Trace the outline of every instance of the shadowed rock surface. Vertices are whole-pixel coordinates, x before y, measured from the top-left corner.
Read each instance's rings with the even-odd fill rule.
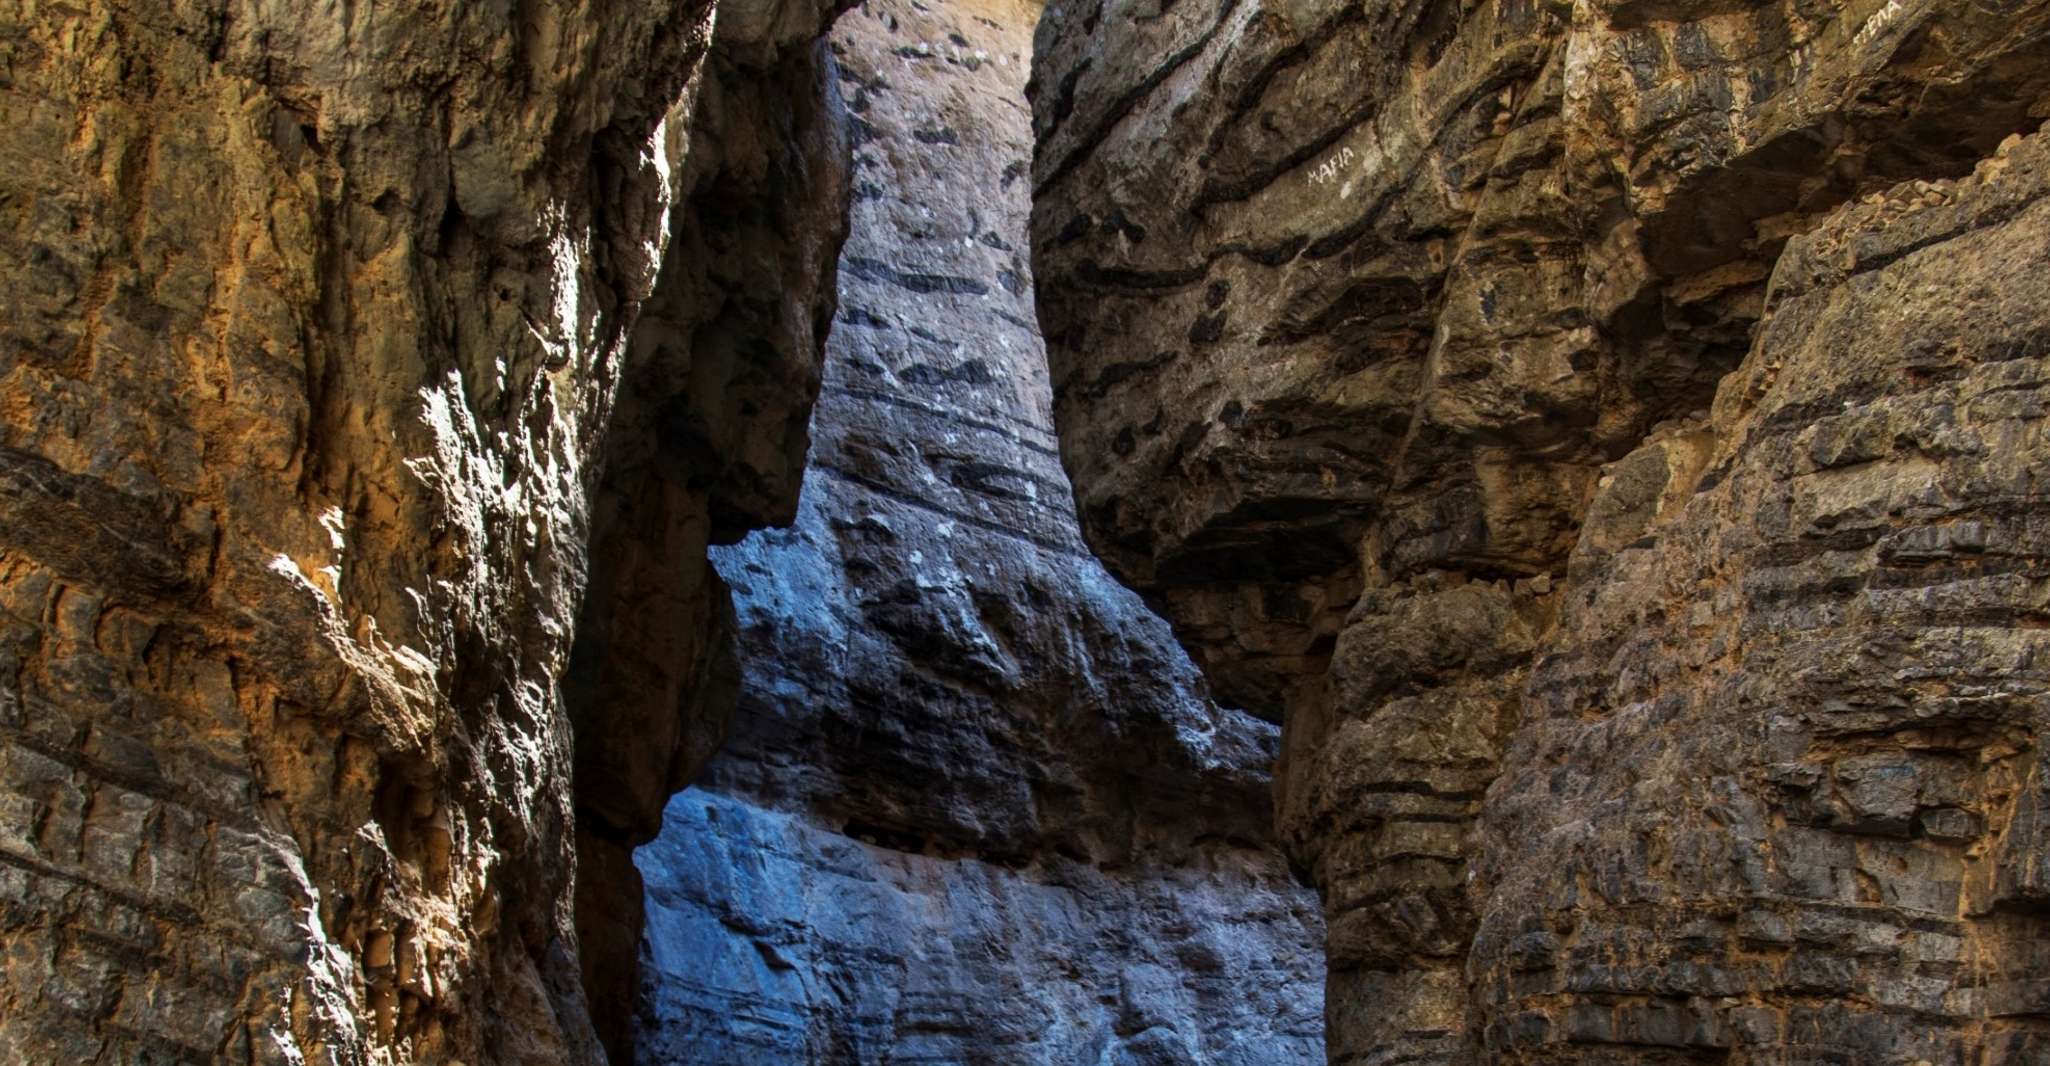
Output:
[[[260,4],[0,3],[0,621],[0,1059],[7,1062],[596,1063],[603,1057],[580,979],[572,898],[573,819],[586,845],[583,890],[631,912],[639,882],[605,882],[602,842],[648,837],[668,790],[711,743],[687,683],[656,692],[672,725],[651,731],[642,706],[585,702],[573,717],[558,694],[583,589],[595,509],[601,550],[638,472],[620,464],[592,503],[609,432],[654,440],[668,464],[659,506],[670,525],[600,571],[601,583],[653,564],[685,583],[666,646],[639,649],[694,678],[717,637],[723,591],[704,577],[704,541],[788,513],[812,385],[840,223],[833,138],[817,133],[835,98],[807,43],[821,24],[817,4],[722,3],[719,57],[706,78],[711,3]],[[704,289],[777,280],[777,306],[732,308]],[[710,464],[675,437],[746,440]],[[768,403],[727,403],[754,374],[774,375]],[[770,104],[723,102],[729,77],[760,84]],[[753,329],[746,357],[696,330]],[[632,968],[635,928],[593,969]],[[644,306],[693,347],[652,337]],[[802,198],[792,220],[760,196]],[[760,262],[725,256],[736,239]]]
[[[709,544],[730,543],[754,528],[788,522],[794,514],[823,349],[835,303],[833,277],[849,204],[847,119],[813,0],[806,0],[764,27],[722,9],[713,52],[697,88],[689,152],[677,178],[688,194],[677,210],[661,284],[635,324],[594,505],[590,582],[563,687],[575,740],[578,934],[594,1018],[614,1061],[630,1061],[642,890],[631,851],[656,836],[667,799],[694,779],[727,733],[737,695],[730,596],[706,557]]]
[[[1329,929],[1328,1042],[1335,1063],[2031,1063],[2050,1060],[2043,929],[2041,597],[2050,580],[2035,542],[2045,348],[2042,121],[2050,112],[2050,7],[1906,0],[1877,3],[1182,3],[1061,3],[1041,23],[1035,73],[1034,257],[1064,456],[1090,543],[1168,618],[1224,697],[1287,719],[1276,809],[1284,842],[1321,890]]]
[[[998,0],[931,5],[875,0],[843,17],[831,36],[854,133],[853,214],[839,269],[840,298],[796,524],[713,553],[738,607],[742,698],[732,740],[712,759],[700,784],[671,802],[661,837],[636,855],[648,885],[639,1060],[648,1063],[1302,1063],[1322,1061],[1320,925],[1271,841],[1268,768],[1279,740],[1274,725],[1215,705],[1166,626],[1104,572],[1082,544],[1050,429],[1049,398],[1025,252],[1030,132],[1023,91],[1036,4]]]

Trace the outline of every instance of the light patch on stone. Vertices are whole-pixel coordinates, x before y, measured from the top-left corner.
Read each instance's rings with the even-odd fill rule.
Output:
[[[319,1019],[329,1035],[343,1037],[342,1041],[323,1041],[327,1050],[321,1061],[336,1063],[335,1045],[359,1047],[364,1043],[356,1021],[367,1014],[352,993],[354,962],[349,952],[329,938],[319,915],[320,893],[311,881],[296,850],[266,833],[263,839],[267,856],[287,873],[298,897],[295,909],[301,941],[306,949],[305,968],[297,990],[305,994],[310,1012]],[[274,1027],[268,1034],[289,1062],[306,1063],[306,1053],[290,1034]],[[288,1005],[295,989],[280,990]]]
[[[329,533],[331,545],[336,551],[342,551],[345,545],[345,518],[339,506],[331,506],[320,515],[319,522]]]

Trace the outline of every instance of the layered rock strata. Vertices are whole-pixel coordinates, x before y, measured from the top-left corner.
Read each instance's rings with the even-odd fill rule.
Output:
[[[1288,719],[1276,801],[1284,841],[1321,890],[1329,929],[1328,1036],[1333,1062],[2037,1062],[2050,1056],[2043,933],[2038,598],[2047,578],[2033,541],[2043,347],[2044,135],[2029,135],[2050,111],[2050,7],[1899,1],[1847,5],[1083,3],[1050,9],[1036,52],[1034,254],[1064,455],[1091,545],[1169,618],[1223,694]]]
[[[703,739],[671,728],[627,755],[589,741],[645,722],[641,707],[582,702],[575,722],[558,694],[585,580],[595,481],[613,429],[665,449],[663,520],[703,514],[699,528],[665,527],[642,551],[702,575],[704,541],[785,511],[816,344],[832,290],[830,85],[803,45],[822,15],[814,3],[721,5],[723,65],[706,78],[711,3],[300,5],[114,2],[0,4],[0,467],[0,1061],[587,1063],[603,1061],[580,984],[572,904],[572,823],[599,811],[602,841],[638,833]],[[671,637],[701,649],[720,594],[702,580]],[[705,290],[766,277],[786,283],[777,307],[727,306]],[[618,770],[634,792],[571,788],[574,761]],[[616,465],[613,495],[597,496],[602,531],[639,473]],[[678,437],[750,442],[707,466]],[[636,326],[650,305],[706,359]],[[709,390],[769,373],[768,404]],[[731,77],[769,83],[771,103],[732,103]],[[754,329],[756,349],[695,333]],[[730,190],[761,178],[736,224]],[[731,261],[730,243],[775,263]],[[600,579],[629,580],[638,555]]]
[[[742,699],[733,737],[696,787],[673,800],[660,839],[637,854],[649,891],[638,1054],[643,1062],[1283,1063],[1321,1061],[1321,978],[1315,900],[1295,884],[1272,842],[1267,798],[1276,727],[1214,704],[1166,626],[1104,572],[1083,546],[1050,428],[1050,400],[1025,251],[1030,133],[1023,93],[1036,5],[1015,0],[966,0],[941,6],[875,0],[843,17],[831,36],[852,121],[854,206],[804,492],[795,524],[714,553],[737,598]]]

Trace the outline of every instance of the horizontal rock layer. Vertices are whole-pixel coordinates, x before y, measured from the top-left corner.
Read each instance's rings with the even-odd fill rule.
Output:
[[[1848,1055],[1867,1062],[2050,1062],[2044,815],[2045,637],[2036,619],[2049,592],[2036,502],[2050,370],[2043,315],[2050,244],[2050,137],[2038,135],[1996,155],[1967,180],[1898,187],[1791,240],[1777,267],[1753,353],[1722,387],[1705,429],[1656,437],[1608,470],[1571,564],[1556,635],[1524,688],[1521,721],[1478,822],[1476,884],[1487,886],[1469,966],[1491,1047],[1518,1051],[1515,1061],[1578,1062],[1586,1044],[1716,1050],[1766,1061]]]
[[[2037,442],[2028,375],[2040,367],[2040,135],[2017,143],[2050,113],[2050,7],[1948,3],[1241,4],[1083,2],[1049,10],[1036,51],[1034,253],[1064,456],[1090,543],[1169,618],[1224,695],[1287,717],[1277,811],[1292,857],[1318,881],[1329,925],[1331,1055],[1342,1062],[2036,1061],[2050,1011],[2040,1000],[2037,785],[2031,590],[2046,578],[2027,543]]]
[[[642,1002],[641,1061],[705,1063],[862,1063],[894,1061],[985,1063],[1205,1063],[1242,1066],[1323,1062],[1314,903],[1303,892],[1275,890],[1287,877],[1270,851],[1217,843],[1121,871],[1054,856],[1024,864],[890,848],[885,835],[755,805],[723,791],[693,789],[672,800],[663,836],[637,854],[648,875],[647,984]]]
[[[710,761],[701,784],[672,801],[661,838],[637,855],[649,888],[639,1050],[643,1062],[1305,1062],[1322,1060],[1317,914],[1273,846],[1266,796],[1277,728],[1215,704],[1165,625],[1108,576],[1083,545],[1051,434],[1048,389],[1025,252],[1030,136],[1023,91],[1036,4],[981,0],[937,7],[875,0],[843,17],[831,37],[852,122],[854,203],[814,438],[795,524],[713,553],[736,598],[742,698],[731,742]]]

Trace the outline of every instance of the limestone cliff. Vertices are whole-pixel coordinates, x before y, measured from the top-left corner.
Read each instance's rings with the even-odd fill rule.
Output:
[[[705,576],[704,543],[788,512],[838,241],[831,77],[807,44],[824,14],[815,3],[723,3],[704,2],[410,5],[11,1],[0,16],[0,681],[0,1061],[584,1063],[603,1061],[580,982],[571,893],[574,820],[602,876],[606,846],[650,834],[663,797],[709,746],[703,678],[724,593]],[[597,568],[601,601],[634,611],[638,568],[670,568],[659,593],[684,602],[660,621],[668,686],[642,695],[682,724],[613,744],[649,720],[645,704],[604,700],[619,644],[593,643],[573,716],[560,694],[595,530],[604,552],[629,524],[620,493],[653,510],[662,529]],[[630,908],[639,888],[586,873],[583,886]],[[710,293],[766,278],[780,283],[775,301]],[[653,474],[616,458],[646,444]]]
[[[1276,802],[1283,839],[1322,893],[1329,929],[1329,1050],[1337,1062],[2040,1062],[2050,1058],[2043,936],[2041,597],[2050,580],[2035,542],[2045,349],[2043,119],[2050,114],[2050,6],[1907,0],[1848,4],[1084,2],[1049,9],[1035,60],[1034,256],[1063,450],[1090,543],[1166,615],[1224,695],[1287,718]]]
[[[1087,554],[1053,445],[1049,393],[1025,250],[1030,130],[1023,92],[1037,5],[1019,0],[873,0],[842,18],[831,37],[852,119],[854,204],[802,502],[794,525],[714,553],[737,598],[742,699],[732,741],[711,760],[702,783],[672,801],[661,837],[638,856],[649,886],[639,1061],[744,1066],[763,1063],[1304,1063],[1322,1061],[1320,929],[1313,899],[1293,881],[1272,840],[1267,794],[1278,729],[1213,702],[1167,628]]]

